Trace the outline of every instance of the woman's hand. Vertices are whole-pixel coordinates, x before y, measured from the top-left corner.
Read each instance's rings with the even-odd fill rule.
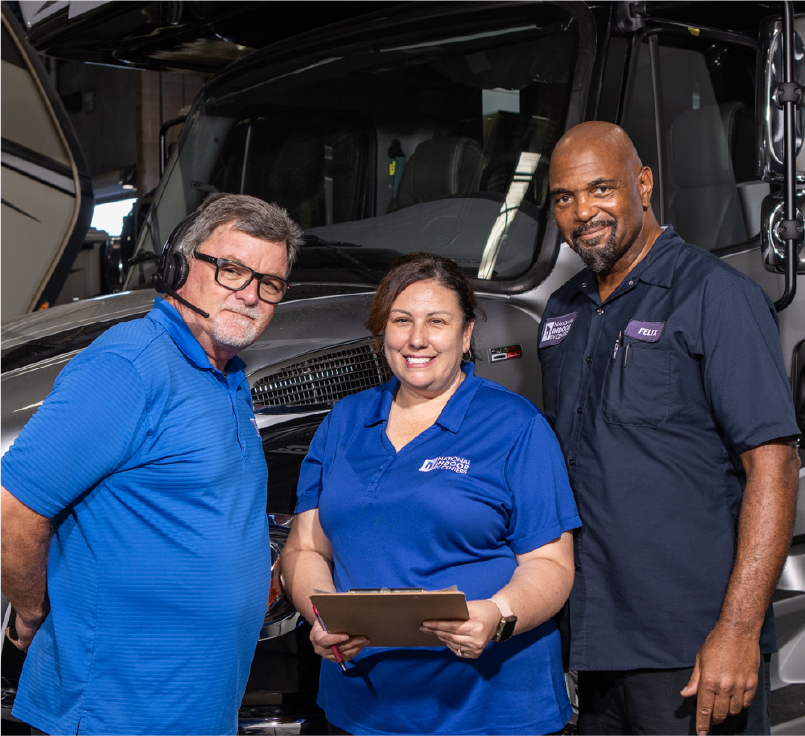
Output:
[[[467,621],[444,620],[440,621],[425,621],[420,629],[425,632],[434,634],[449,648],[460,657],[467,658],[478,658],[481,654],[493,636],[501,619],[501,614],[496,604],[489,600],[474,600],[466,602],[470,617]]]
[[[332,651],[332,646],[338,646],[344,661],[348,661],[355,657],[363,648],[369,644],[369,639],[362,636],[351,637],[345,634],[331,634],[324,631],[320,624],[316,622],[311,629],[310,640],[316,653],[323,658],[333,662],[337,662]]]

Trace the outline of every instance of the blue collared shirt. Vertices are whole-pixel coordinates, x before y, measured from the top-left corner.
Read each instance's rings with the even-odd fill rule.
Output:
[[[475,376],[472,364],[467,364],[465,378],[446,405],[435,423],[397,452],[385,434],[389,412],[400,381],[345,398],[336,405],[317,431],[301,470],[296,513],[319,507],[320,522],[333,548],[335,588],[419,587],[431,590],[457,585],[469,600],[488,598],[508,583],[517,565],[515,557],[543,546],[579,524],[558,443],[541,413],[528,401],[491,382]],[[331,722],[352,733],[544,733],[560,729],[570,716],[563,675],[558,632],[551,619],[535,629],[487,648],[478,660],[459,659],[446,647],[415,649],[367,648],[349,664],[346,678],[334,663],[323,661],[319,701]]]
[[[47,572],[51,611],[30,646],[13,714],[47,733],[236,733],[238,711],[267,604],[270,567],[266,505],[267,471],[241,360],[230,360],[226,376],[214,368],[176,309],[160,298],[146,318],[114,326],[63,368],[50,395],[3,458],[3,485],[20,501],[55,523]]]
[[[696,653],[718,618],[736,550],[736,528],[745,479],[739,454],[769,440],[799,434],[780,349],[776,313],[767,295],[752,281],[707,252],[686,243],[668,226],[645,257],[602,305],[596,276],[588,268],[571,279],[549,299],[541,327],[540,346],[545,411],[559,438],[584,526],[576,539],[577,572],[569,603],[570,667],[579,670],[614,670],[693,666]],[[775,651],[773,620],[770,607],[761,636],[762,652]]]

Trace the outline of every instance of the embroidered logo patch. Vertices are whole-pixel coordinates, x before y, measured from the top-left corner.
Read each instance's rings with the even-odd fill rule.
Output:
[[[659,340],[662,335],[665,324],[664,322],[645,322],[632,319],[629,323],[624,333],[624,335],[640,341],[651,342],[655,342]]]
[[[578,314],[574,312],[566,315],[545,319],[542,337],[539,347],[545,347],[559,344],[568,334]]]
[[[461,474],[466,474],[470,466],[470,461],[463,458],[452,456],[440,457],[433,459],[427,459],[419,470],[422,472],[429,472],[433,470],[446,469]]]

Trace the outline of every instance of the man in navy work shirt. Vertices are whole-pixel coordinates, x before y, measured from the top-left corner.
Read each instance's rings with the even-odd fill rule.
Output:
[[[64,368],[49,396],[2,460],[2,586],[17,613],[15,644],[27,653],[13,715],[46,733],[205,734],[236,733],[237,715],[268,600],[270,552],[265,510],[267,471],[242,360],[235,356],[262,334],[287,286],[286,276],[302,233],[284,210],[251,197],[216,193],[172,237],[160,264],[158,288],[168,293],[145,318],[113,326]]]
[[[798,431],[780,349],[774,306],[758,286],[708,252],[684,242],[670,227],[660,228],[651,210],[652,172],[641,163],[627,134],[612,124],[591,121],[571,129],[558,143],[551,160],[550,183],[557,226],[588,266],[554,293],[545,308],[539,343],[545,411],[560,440],[583,525],[575,540],[577,571],[568,606],[570,668],[579,671],[580,733],[708,733],[768,733],[768,655],[776,649],[770,599],[788,551],[796,502],[799,462],[793,437]]]

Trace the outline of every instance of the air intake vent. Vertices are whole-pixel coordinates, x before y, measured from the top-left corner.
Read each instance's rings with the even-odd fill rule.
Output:
[[[311,354],[302,360],[273,366],[254,382],[251,390],[255,410],[276,407],[293,406],[332,405],[341,398],[384,383],[390,379],[391,375],[383,359],[375,352],[371,341],[363,341],[336,349]]]

